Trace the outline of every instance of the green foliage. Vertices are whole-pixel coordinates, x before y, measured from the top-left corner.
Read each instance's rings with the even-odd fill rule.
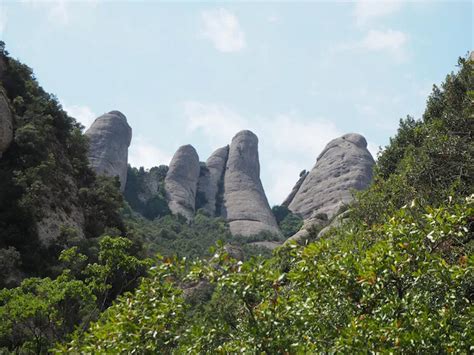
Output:
[[[150,220],[168,215],[171,213],[168,207],[164,185],[164,180],[169,167],[162,165],[158,167],[154,167],[147,171],[142,167],[139,169],[128,166],[127,177],[127,182],[124,193],[124,197],[132,209],[140,214],[144,217]]]
[[[87,238],[91,238],[99,236],[103,234],[107,228],[117,228],[122,234],[125,232],[121,216],[118,212],[123,207],[123,199],[119,189],[119,183],[118,179],[113,179],[103,176],[98,176],[92,184],[88,187],[81,188],[79,191],[79,200],[83,208],[86,223],[84,229]]]
[[[300,229],[303,225],[303,218],[296,214],[292,213],[289,213],[279,224],[279,226],[281,230],[283,235],[288,238],[289,237],[293,235],[300,230]]]
[[[472,299],[474,260],[472,256],[472,217],[474,213],[474,195],[459,204],[453,202],[438,208],[413,206],[400,209],[385,223],[377,226],[349,225],[338,229],[333,238],[320,240],[305,247],[292,246],[286,271],[279,267],[278,258],[269,260],[253,259],[243,263],[230,258],[222,249],[215,250],[209,262],[166,259],[156,266],[153,278],[145,280],[137,291],[122,298],[85,334],[76,333],[71,343],[58,347],[59,351],[94,352],[114,346],[125,351],[136,349],[182,353],[224,352],[269,353],[344,352],[385,352],[394,351],[435,353],[444,352],[469,352],[474,329]],[[212,298],[199,312],[183,312],[183,299],[179,296],[184,282],[206,280],[215,288]]]
[[[56,280],[33,278],[24,280],[18,288],[0,290],[0,349],[20,350],[23,352],[44,353],[53,342],[63,339],[65,335],[73,331],[75,326],[81,323],[95,307],[95,298],[91,290],[84,282],[72,279],[66,270]]]
[[[441,203],[449,196],[466,196],[474,193],[474,141],[473,137],[474,119],[474,101],[468,94],[474,90],[473,62],[459,59],[459,72],[448,75],[441,88],[434,86],[433,91],[428,100],[426,109],[421,121],[416,121],[410,117],[401,121],[397,135],[390,140],[390,144],[379,154],[373,186],[359,195],[357,208],[353,209],[354,220],[362,219],[369,223],[377,223],[382,221],[394,211],[416,198],[423,203],[436,205]]]
[[[291,212],[286,206],[282,206],[276,205],[272,207],[272,212],[275,218],[277,223],[280,224],[280,223],[287,215],[291,213]]]
[[[227,241],[233,239],[224,218],[212,218],[202,213],[197,213],[194,220],[190,224],[181,216],[168,215],[162,218],[151,221],[133,213],[125,218],[128,230],[144,242],[145,248],[150,257],[158,253],[165,256],[170,256],[177,255],[181,257],[193,258],[210,256],[209,252],[209,248],[214,245],[218,240]]]
[[[285,206],[273,206],[272,211],[278,224],[280,229],[282,232],[283,236],[287,238],[293,235],[300,230],[303,224],[303,218],[298,215],[293,213]],[[306,172],[304,171],[301,173],[303,174]]]
[[[62,272],[56,279],[44,278],[33,278],[25,279],[18,288],[0,290],[0,352],[7,351],[45,353],[53,343],[62,340],[75,329],[84,329],[120,294],[135,288],[140,277],[144,275],[150,264],[150,260],[140,260],[128,253],[133,245],[131,241],[125,238],[113,238],[106,236],[101,239],[98,262],[87,264],[87,257],[79,253],[77,246],[62,252],[60,258],[65,267]]]
[[[124,292],[135,288],[140,277],[144,275],[149,266],[150,260],[148,259],[141,260],[130,254],[133,244],[129,239],[119,237],[113,238],[106,236],[100,239],[99,245],[100,249],[98,262],[92,264],[88,264],[83,273],[86,277],[86,282],[93,287],[93,289],[100,293],[101,307],[102,311],[111,301]]]
[[[84,334],[77,332],[70,343],[58,346],[54,352],[59,353],[94,353],[98,352],[111,353],[169,353],[175,346],[180,337],[176,337],[177,332],[183,324],[184,316],[184,301],[181,290],[173,287],[174,265],[168,262],[164,262],[150,270],[150,277],[145,279],[133,295],[128,293],[120,297],[117,303],[111,307],[101,316],[100,320],[90,326],[90,331]]]

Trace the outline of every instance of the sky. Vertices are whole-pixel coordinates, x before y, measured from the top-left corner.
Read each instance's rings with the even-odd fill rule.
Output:
[[[18,1],[0,0],[0,36],[10,54],[33,68],[36,77],[45,90],[56,95],[66,111],[87,127],[101,114],[114,110],[124,112],[133,130],[128,162],[133,166],[147,168],[168,163],[179,146],[192,143],[203,162],[215,149],[230,143],[233,136],[242,129],[250,129],[258,136],[262,182],[271,205],[280,204],[298,179],[300,171],[312,168],[318,155],[330,140],[349,132],[362,133],[366,138],[373,156],[395,134],[400,118],[408,116],[420,118],[433,84],[440,84],[448,73],[456,70],[457,59],[473,49],[473,1],[363,1],[247,2],[71,1]]]

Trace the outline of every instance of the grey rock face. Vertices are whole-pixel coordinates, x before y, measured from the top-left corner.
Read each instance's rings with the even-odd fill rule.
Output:
[[[118,111],[112,111],[97,118],[85,134],[89,137],[90,143],[89,156],[90,166],[99,174],[110,176],[118,176],[120,180],[122,192],[125,187],[127,176],[128,152],[128,148],[130,144],[132,135],[132,129],[128,124],[125,115]]]
[[[195,149],[190,145],[186,145],[180,147],[174,155],[171,161],[168,172],[165,179],[165,189],[168,201],[169,207],[173,214],[181,214],[189,220],[193,219],[195,210],[195,203],[197,187],[199,177],[200,169],[199,157]]]
[[[317,158],[317,162],[300,187],[288,207],[292,212],[301,214],[305,220],[320,213],[326,213],[329,218],[335,215],[341,206],[348,203],[352,200],[351,189],[361,190],[367,188],[372,180],[372,170],[375,162],[367,148],[367,143],[364,137],[358,134],[350,133],[331,141]]]
[[[8,99],[0,88],[0,158],[2,155],[4,153],[11,143],[13,138],[13,117],[9,107]]]
[[[258,154],[258,138],[250,131],[245,130],[238,133],[232,140],[229,151],[224,180],[224,204],[222,212],[222,216],[226,218],[229,224],[231,233],[234,235],[250,236],[263,231],[267,231],[276,234],[280,233],[274,217],[271,211],[260,180],[260,168]]]
[[[210,216],[214,216],[215,215],[221,201],[219,201],[219,195],[223,189],[224,174],[229,152],[229,145],[215,150],[207,160],[205,165],[205,169],[201,168],[201,172],[198,185],[198,194],[201,194],[207,200],[203,207]]]

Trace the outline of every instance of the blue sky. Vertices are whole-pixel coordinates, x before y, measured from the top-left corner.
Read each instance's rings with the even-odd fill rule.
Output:
[[[0,4],[0,37],[6,42],[9,53],[32,67],[42,86],[57,96],[65,109],[87,126],[100,114],[117,109],[124,113],[133,129],[129,160],[132,165],[149,167],[167,163],[180,145],[193,144],[203,162],[215,148],[229,143],[233,135],[242,129],[252,129],[259,137],[262,181],[271,204],[281,203],[296,181],[301,170],[311,168],[320,152],[328,141],[347,132],[358,132],[366,136],[373,154],[395,133],[400,118],[409,115],[420,117],[433,83],[439,84],[449,72],[453,71],[458,57],[473,49],[473,5],[471,1],[363,1],[341,2],[331,1],[293,2],[182,2],[178,3],[150,1],[31,1],[19,2],[4,0]]]

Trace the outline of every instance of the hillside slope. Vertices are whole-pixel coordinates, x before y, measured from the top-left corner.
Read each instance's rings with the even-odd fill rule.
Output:
[[[89,352],[104,351],[185,353],[219,352],[228,353],[385,352],[472,353],[474,321],[474,253],[474,188],[472,171],[474,155],[473,128],[474,108],[473,63],[460,58],[458,72],[447,76],[441,88],[434,87],[422,120],[406,119],[401,121],[399,131],[378,158],[374,182],[368,190],[359,194],[349,210],[349,218],[345,224],[326,233],[322,239],[304,246],[293,244],[275,251],[274,258],[267,260],[256,259],[243,263],[232,258],[220,247],[210,260],[188,262],[182,259],[168,258],[158,262],[136,292],[125,294],[94,323],[86,333],[77,332],[70,342],[57,346],[57,352]]]
[[[7,103],[13,119],[12,126],[12,140],[0,158],[0,265],[9,266],[0,273],[0,287],[6,284],[14,284],[24,276],[42,276],[55,274],[54,268],[60,251],[66,247],[80,244],[99,236],[108,228],[117,228],[120,234],[124,232],[119,210],[122,205],[122,199],[116,184],[112,179],[97,178],[88,165],[87,154],[88,145],[80,124],[66,114],[54,96],[47,93],[39,86],[30,68],[9,56],[5,50],[4,44],[0,42],[0,92]],[[3,120],[5,112],[0,110]]]

